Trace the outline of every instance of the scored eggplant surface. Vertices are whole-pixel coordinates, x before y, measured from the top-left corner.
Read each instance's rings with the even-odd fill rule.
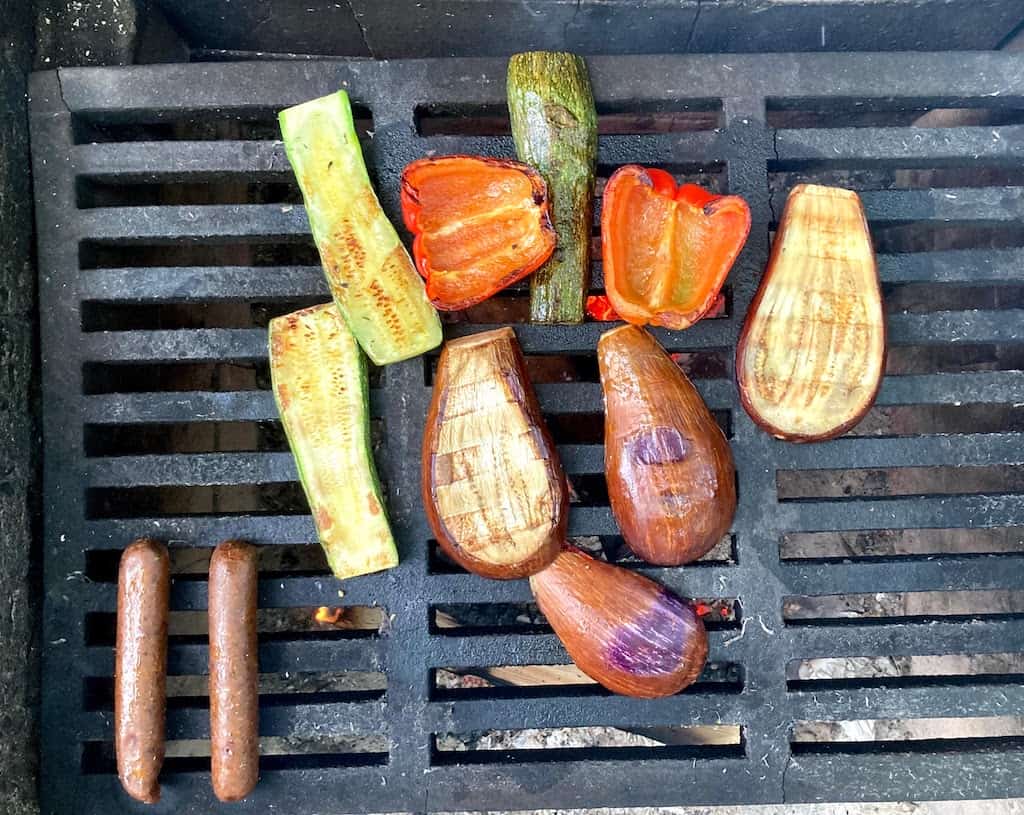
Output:
[[[509,327],[450,341],[445,347],[439,361],[431,405],[426,418],[422,456],[424,506],[433,531],[449,556],[468,570],[492,578],[528,577],[552,563],[565,541],[569,492],[557,453],[541,415],[515,334]]]
[[[218,808],[210,785],[207,620],[209,553],[225,539],[249,540],[259,550],[260,779],[244,806],[263,812],[367,812],[974,798],[1024,795],[1024,755],[1013,719],[1024,706],[1024,457],[1024,132],[1024,56],[1002,53],[598,57],[586,60],[599,115],[597,211],[605,180],[622,163],[659,167],[719,195],[741,195],[752,211],[750,236],[724,286],[725,312],[680,332],[651,331],[689,378],[730,442],[737,473],[737,510],[729,533],[703,558],[682,568],[645,566],[625,546],[611,511],[604,476],[604,422],[596,347],[608,324],[529,325],[526,281],[468,310],[443,315],[447,341],[513,322],[536,397],[569,483],[568,537],[590,555],[636,571],[695,601],[707,631],[708,665],[682,694],[649,701],[612,696],[574,668],[523,580],[492,581],[464,571],[439,548],[421,502],[420,453],[440,350],[369,372],[368,434],[401,562],[390,570],[339,582],[330,577],[270,392],[266,323],[331,297],[275,119],[278,110],[347,88],[370,177],[391,223],[400,224],[399,178],[406,163],[430,154],[516,155],[506,111],[506,60],[201,64],[65,70],[33,76],[31,109],[39,248],[44,445],[42,811],[106,815],[126,808],[112,752],[117,558],[140,536],[167,542],[171,567],[166,733],[158,812],[203,815]],[[888,320],[887,368],[874,407],[840,438],[808,446],[778,441],[755,425],[741,406],[733,376],[736,342],[762,274],[788,191],[802,182],[855,189],[868,216]]]
[[[797,441],[813,441],[835,437],[856,424],[869,410],[881,383],[885,357],[885,323],[876,263],[863,207],[854,191],[802,183],[791,191],[785,207],[764,279],[747,316],[737,354],[737,381],[743,403],[753,419],[776,437]]]

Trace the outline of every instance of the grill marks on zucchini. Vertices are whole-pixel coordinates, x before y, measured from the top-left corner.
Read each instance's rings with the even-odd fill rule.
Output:
[[[340,579],[390,568],[398,564],[398,555],[385,512],[371,450],[366,362],[354,337],[334,304],[325,304],[274,319],[270,325],[270,367],[275,398],[328,563],[334,575]]]
[[[371,186],[355,130],[347,93],[341,91],[282,111],[279,117],[287,154],[301,188],[309,221],[333,298],[363,350],[379,366],[416,356],[438,345],[442,339],[440,321],[425,292],[423,284],[395,230],[386,217]]]

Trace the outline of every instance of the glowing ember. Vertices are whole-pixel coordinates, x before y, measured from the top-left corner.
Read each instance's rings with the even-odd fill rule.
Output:
[[[337,607],[332,610],[325,606],[318,608],[314,615],[314,619],[317,623],[326,624],[336,624],[341,620],[343,613],[343,609]]]

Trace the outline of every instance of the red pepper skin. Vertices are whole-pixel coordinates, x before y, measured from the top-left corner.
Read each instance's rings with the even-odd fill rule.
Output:
[[[614,309],[607,295],[592,295],[587,297],[586,306],[586,313],[592,320],[600,322],[614,322],[622,319]],[[725,313],[725,299],[723,295],[719,294],[702,318],[715,318],[721,316]]]
[[[716,302],[722,286],[749,233],[751,218],[747,203],[739,196],[716,196],[692,183],[678,186],[672,176],[663,170],[627,165],[616,170],[605,187],[602,214],[602,254],[606,292],[611,304],[622,320],[639,325],[649,324],[678,330],[686,328],[708,314]]]
[[[401,199],[403,222],[414,236],[413,253],[417,270],[425,278],[428,297],[437,309],[460,310],[473,306],[535,271],[547,261],[555,248],[556,234],[550,219],[547,188],[542,176],[528,165],[515,161],[472,156],[458,155],[420,159],[407,165],[402,174]]]
[[[621,319],[610,302],[606,295],[593,295],[587,297],[586,304],[586,312],[589,317],[595,321],[606,322],[617,321]]]

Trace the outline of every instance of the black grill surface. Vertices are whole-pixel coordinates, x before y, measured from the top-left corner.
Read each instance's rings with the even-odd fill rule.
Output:
[[[433,670],[566,664],[566,652],[531,608],[527,582],[491,582],[459,571],[434,553],[419,497],[419,447],[435,355],[398,364],[376,375],[372,392],[379,462],[403,562],[396,570],[339,584],[325,572],[268,389],[264,327],[269,316],[325,299],[326,291],[273,117],[278,109],[345,87],[357,104],[367,159],[386,209],[397,219],[398,178],[404,163],[430,153],[514,154],[504,109],[504,60],[324,61],[73,69],[33,76],[31,107],[40,268],[45,438],[45,596],[42,790],[47,813],[133,811],[113,772],[111,683],[117,552],[138,535],[168,540],[174,560],[169,753],[158,812],[219,812],[208,779],[204,558],[219,541],[237,536],[261,544],[262,779],[250,800],[222,811],[328,812],[962,798],[1024,795],[1024,754],[1012,718],[1024,711],[1019,652],[1024,651],[1024,456],[1024,333],[1024,58],[1001,54],[599,57],[589,61],[602,124],[599,176],[629,161],[657,166],[747,199],[754,217],[749,243],[729,280],[726,315],[678,333],[654,332],[679,359],[729,432],[738,468],[739,505],[732,536],[703,563],[677,570],[639,566],[622,550],[603,486],[595,342],[605,326],[516,326],[576,493],[569,533],[712,607],[722,618],[710,631],[712,666],[698,687],[658,702],[614,697],[585,685],[440,688]],[[874,411],[846,438],[802,447],[771,440],[740,409],[732,377],[734,343],[762,270],[786,190],[801,179],[840,183],[863,191],[889,306],[890,365]],[[602,725],[661,738],[666,744],[451,752],[451,734]],[[741,738],[720,746],[658,736],[693,725],[738,725]],[[895,720],[943,720],[970,719],[939,735],[902,739]],[[972,657],[981,670],[914,670],[942,655]],[[447,325],[448,337],[482,330],[493,317],[479,310]],[[838,658],[847,674],[807,674],[801,661]],[[839,722],[859,722],[867,737],[850,741]],[[340,623],[312,623],[318,605]],[[510,313],[522,314],[521,292],[510,295]]]

